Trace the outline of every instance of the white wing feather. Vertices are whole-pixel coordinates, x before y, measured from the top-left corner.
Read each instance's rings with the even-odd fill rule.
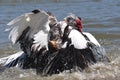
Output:
[[[3,65],[4,66],[15,60],[19,57],[23,57],[21,55],[25,53],[22,51],[20,51],[12,55],[6,57],[0,58],[0,65]]]
[[[95,45],[100,47],[101,46],[98,41],[97,41],[93,35],[87,32],[83,32],[83,34],[87,36],[90,41],[91,42],[95,44]]]
[[[47,51],[48,49],[48,45],[47,47],[48,43],[48,38],[49,40],[48,34],[45,34],[45,32],[42,31],[38,32],[38,33],[34,35],[34,40],[36,40],[32,43],[34,43],[33,47],[34,45],[34,50],[38,50],[39,51],[42,47],[46,47]]]
[[[68,37],[71,38],[72,46],[73,44],[75,48],[78,49],[85,49],[87,46],[87,41],[80,32],[76,30],[72,30],[69,35]]]
[[[72,30],[69,35],[68,37],[70,38],[72,43],[70,44],[75,45],[73,46],[77,49],[83,49],[87,48],[87,42],[90,42],[88,41],[87,41],[83,35],[78,31],[76,30]],[[93,35],[87,32],[83,32],[83,34],[87,36],[90,41],[91,42],[95,44],[96,46],[100,47],[101,46],[98,41],[97,41]],[[65,48],[67,44],[66,42],[62,47]]]
[[[15,44],[17,40],[20,36],[21,34],[22,36],[22,32],[28,27],[29,23],[26,19],[33,13],[27,13],[25,14],[20,16],[14,19],[6,25],[12,26],[12,29],[9,35],[9,37],[11,40],[13,44]]]
[[[12,26],[12,29],[9,35],[9,37],[14,45],[22,34],[22,33],[29,25],[30,29],[29,34],[27,36],[31,37],[29,38],[34,38],[34,34],[38,33],[40,30],[47,31],[47,30],[46,26],[45,26],[48,21],[48,17],[49,17],[47,13],[44,11],[40,11],[40,12],[36,14],[32,13],[26,13],[16,18],[7,24],[7,25]]]

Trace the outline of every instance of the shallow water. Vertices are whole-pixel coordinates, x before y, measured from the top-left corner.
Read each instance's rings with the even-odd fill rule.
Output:
[[[0,80],[102,80],[100,79],[107,80],[119,80],[120,76],[120,29],[120,4],[120,0],[48,0],[50,1],[44,0],[18,0],[0,0],[0,57],[3,57],[14,53],[19,50],[17,46],[13,46],[8,38],[8,36],[9,32],[7,32],[3,31],[7,28],[7,25],[6,25],[9,21],[22,14],[26,12],[29,12],[35,9],[40,9],[48,11],[50,11],[56,16],[58,20],[62,20],[68,13],[73,13],[81,17],[82,19],[84,28],[83,31],[86,31],[92,33],[97,39],[100,43],[105,49],[107,54],[111,61],[110,63],[98,63],[94,65],[91,66],[84,71],[82,72],[68,73],[64,72],[60,74],[55,75],[46,77],[41,77],[40,75],[36,75],[35,70],[23,70],[16,68],[12,68],[8,69],[3,72],[0,69]]]

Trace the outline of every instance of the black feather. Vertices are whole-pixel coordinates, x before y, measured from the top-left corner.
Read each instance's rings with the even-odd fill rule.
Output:
[[[32,11],[35,15],[36,14],[40,12],[40,10],[36,9]]]

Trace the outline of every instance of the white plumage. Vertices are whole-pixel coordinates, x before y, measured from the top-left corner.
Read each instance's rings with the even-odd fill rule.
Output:
[[[22,58],[22,56],[24,53],[23,51],[20,51],[12,55],[6,57],[0,58],[0,64],[4,64],[2,65],[5,66],[11,63],[13,61],[18,59],[16,58],[20,58],[19,57]],[[14,64],[18,64],[16,63],[18,62],[14,63]],[[21,56],[21,57],[20,57],[20,56]]]
[[[10,27],[10,31],[11,29],[9,36],[9,37],[13,44],[15,44],[21,36],[21,35],[25,35],[24,39],[25,38],[28,38],[28,40],[34,39],[32,48],[36,49],[34,50],[39,49],[39,51],[42,47],[46,47],[48,50],[47,46],[49,37],[49,32],[50,28],[49,25],[51,16],[46,13],[45,11],[39,10],[39,12],[37,13],[32,12],[30,13],[26,13],[14,19],[6,25],[12,26]],[[28,33],[27,31],[25,34],[23,33],[26,28],[28,28],[29,27]]]
[[[87,37],[90,41],[91,42],[97,46],[101,47],[99,46],[101,46],[99,43],[92,34],[87,32],[83,32],[83,34],[87,36]]]
[[[74,29],[74,30],[71,31],[68,37],[70,38],[72,43],[70,44],[75,46],[74,47],[77,49],[83,49],[87,48],[87,44],[88,42],[92,43],[96,46],[101,47],[101,46],[98,41],[97,41],[93,35],[87,32],[83,32],[84,36],[85,34],[86,36],[89,40],[89,41],[85,39],[85,38],[79,31]],[[63,44],[62,48],[65,48],[67,46],[67,42],[64,44]]]
[[[87,41],[84,37],[79,31],[74,29],[74,30],[71,31],[68,37],[70,38],[72,43],[70,44],[75,45],[73,46],[77,49],[83,49],[87,48]]]
[[[34,50],[38,50],[38,51],[43,47],[45,47],[48,51],[48,38],[49,40],[48,34],[47,34],[43,31],[39,31],[38,33],[34,35],[34,40],[36,41],[32,42],[35,44],[33,44]]]

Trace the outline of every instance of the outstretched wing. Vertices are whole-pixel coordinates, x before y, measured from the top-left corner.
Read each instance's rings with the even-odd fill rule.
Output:
[[[12,20],[12,21],[7,24],[8,25],[12,27],[11,30],[10,35],[9,33],[9,37],[14,45],[16,43],[18,42],[20,38],[29,38],[27,37],[31,38],[34,38],[34,34],[35,34],[42,30],[44,32],[45,32],[47,35],[49,30],[47,26],[46,28],[46,25],[48,21],[49,16],[45,11],[39,10],[35,10],[30,13],[26,13]]]
[[[46,49],[48,45],[49,33],[50,28],[49,25],[52,24],[50,25],[54,24],[55,21],[57,21],[55,17],[51,14],[41,10],[34,10],[30,13],[26,13],[14,19],[6,25],[12,26],[10,27],[10,31],[11,29],[9,36],[9,37],[13,44],[17,43],[18,41],[20,44],[20,46],[22,50],[26,53],[30,54],[31,52],[31,48],[35,49],[33,50],[39,49],[43,47],[46,47]]]

